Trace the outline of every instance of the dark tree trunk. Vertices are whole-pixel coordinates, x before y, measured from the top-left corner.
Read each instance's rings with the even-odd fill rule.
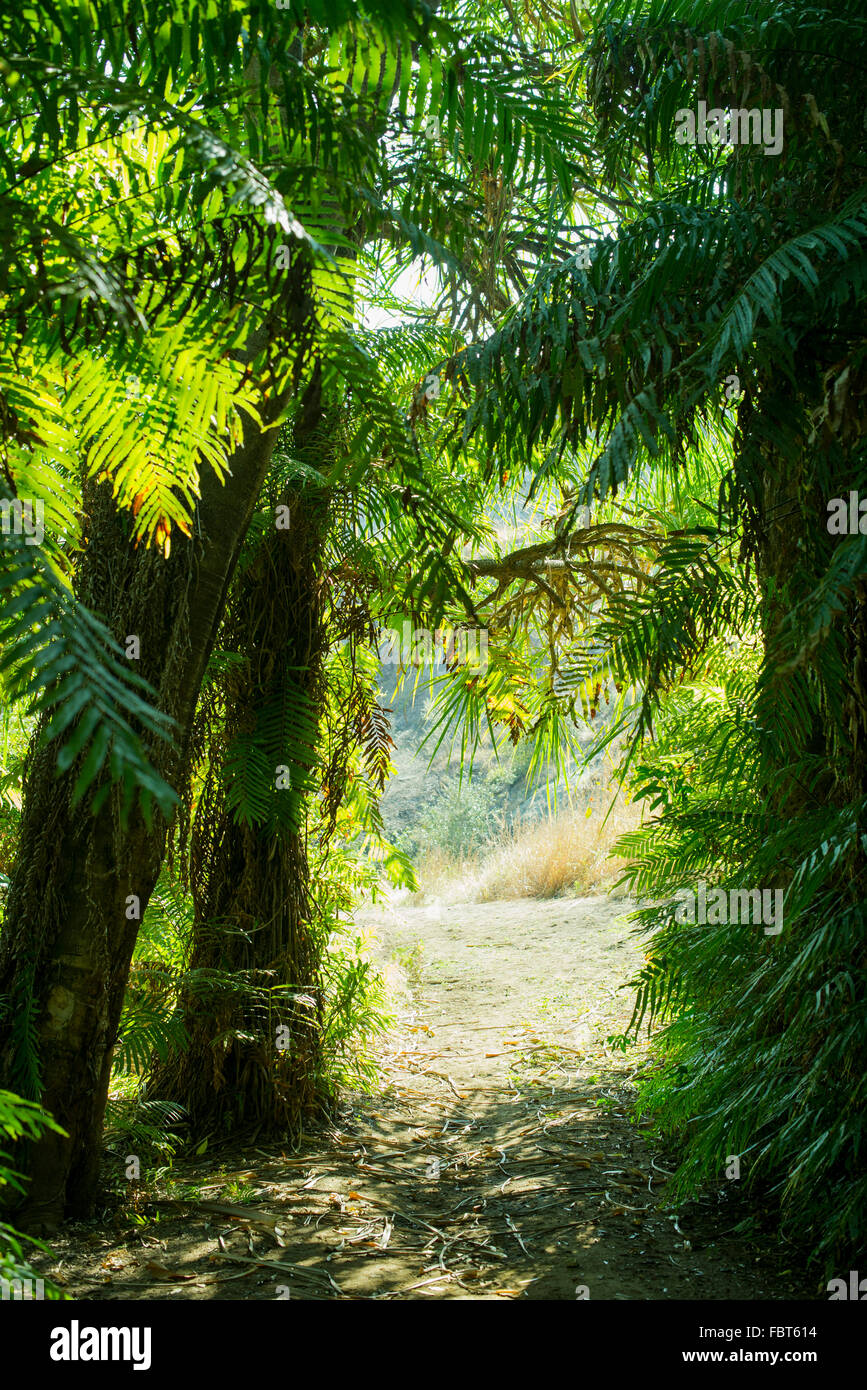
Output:
[[[188,968],[195,973],[195,987],[185,993],[182,1006],[190,1045],[155,1068],[148,1087],[149,1096],[177,1101],[187,1110],[195,1135],[252,1127],[296,1139],[306,1115],[330,1100],[321,1067],[320,946],[312,923],[304,823],[307,795],[300,768],[293,772],[293,788],[276,788],[277,767],[291,764],[293,730],[301,742],[301,761],[314,764],[321,704],[323,643],[321,559],[328,516],[328,492],[310,487],[281,495],[292,517],[289,529],[272,529],[233,586],[220,645],[241,656],[214,692],[221,709],[199,711],[208,768],[192,831],[190,872],[196,920]],[[249,737],[266,760],[267,788],[258,776],[257,805],[239,819],[235,789],[223,763]],[[318,465],[329,448],[321,418],[312,411],[301,436],[296,432],[292,453],[297,457],[309,449]]]
[[[33,741],[26,777],[18,862],[12,878],[0,948],[0,995],[9,1001],[0,1026],[0,1086],[35,1096],[68,1132],[68,1138],[50,1134],[16,1152],[16,1165],[29,1178],[25,1206],[16,1216],[18,1223],[49,1228],[63,1218],[88,1215],[94,1202],[102,1150],[101,1135],[115,1040],[139,920],[127,900],[135,894],[142,914],[155,884],[165,850],[166,824],[158,814],[149,828],[136,807],[124,828],[121,822],[121,792],[115,787],[96,817],[70,803],[78,766],[58,776],[53,748],[39,749]],[[118,514],[106,484],[89,495],[88,543],[76,583],[81,596],[122,642],[130,633],[141,636],[140,673],[156,687],[159,707],[177,720],[174,748],[149,747],[151,758],[170,784],[179,785],[199,688],[222,614],[232,573],[273,450],[276,431],[249,426],[231,461],[231,475],[222,486],[211,473],[204,477],[194,540],[177,544],[170,560],[129,542],[129,518]],[[40,1079],[33,1071],[33,1053],[38,1057]]]

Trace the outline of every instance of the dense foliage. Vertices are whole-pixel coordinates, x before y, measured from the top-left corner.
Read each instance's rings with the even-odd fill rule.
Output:
[[[384,1004],[350,914],[383,865],[394,883],[413,884],[408,856],[386,840],[377,801],[390,771],[388,720],[377,691],[377,647],[385,625],[487,633],[487,666],[450,658],[439,678],[436,741],[456,733],[467,766],[483,733],[530,745],[529,770],[565,767],[604,699],[614,708],[600,741],[625,749],[620,771],[648,815],[622,842],[648,943],[633,1025],[660,1024],[642,1101],[681,1147],[679,1192],[719,1179],[734,1154],[750,1184],[830,1263],[863,1241],[867,1191],[864,1162],[867,534],[831,530],[828,510],[865,484],[865,221],[864,17],[855,1],[805,8],[787,0],[606,0],[593,14],[454,3],[274,4],[213,0],[195,7],[90,1],[77,7],[35,4],[0,18],[0,104],[6,129],[0,189],[0,408],[6,516],[17,496],[44,506],[44,536],[5,526],[0,549],[0,674],[23,725],[4,724],[2,838],[7,914],[1,939],[0,1082],[34,1099],[60,1095],[77,1046],[116,1065],[109,1126],[171,1154],[171,1125],[192,1121],[196,1137],[243,1122],[293,1132],[347,1083],[373,1079],[365,1046],[386,1023]],[[50,1027],[59,916],[87,943],[94,921],[72,913],[78,892],[41,840],[74,828],[90,873],[110,844],[116,880],[104,913],[128,900],[119,867],[148,863],[123,949],[93,962],[64,1058]],[[783,893],[783,929],[683,923],[677,904],[698,886]],[[782,140],[680,142],[679,114],[697,107],[769,111],[782,127]],[[61,1115],[74,1202],[91,1202],[104,1093]],[[126,645],[141,614],[150,646],[136,675]],[[37,1121],[6,1100],[10,1137]],[[43,863],[51,874],[44,912],[35,905]]]

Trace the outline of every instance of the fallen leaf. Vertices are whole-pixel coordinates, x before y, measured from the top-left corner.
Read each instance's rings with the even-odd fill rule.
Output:
[[[173,1271],[155,1262],[147,1261],[144,1266],[147,1271],[152,1274],[154,1278],[164,1281],[173,1282],[183,1282],[194,1280],[197,1276],[193,1273],[186,1273],[179,1271]]]

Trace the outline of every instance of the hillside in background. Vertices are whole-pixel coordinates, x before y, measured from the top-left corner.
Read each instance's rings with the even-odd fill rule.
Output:
[[[460,733],[440,738],[432,705],[437,689],[427,667],[416,684],[407,680],[396,693],[394,672],[385,673],[380,688],[380,704],[390,711],[395,772],[388,783],[381,804],[387,836],[412,855],[423,888],[432,893],[486,899],[497,897],[546,897],[575,888],[585,890],[612,879],[615,867],[604,864],[609,844],[625,825],[623,808],[602,828],[602,820],[616,792],[609,758],[588,756],[600,729],[585,724],[577,734],[579,753],[566,759],[564,769],[547,763],[530,775],[531,741],[494,749],[487,735],[476,753],[471,774],[460,756]],[[605,720],[604,704],[598,718]]]

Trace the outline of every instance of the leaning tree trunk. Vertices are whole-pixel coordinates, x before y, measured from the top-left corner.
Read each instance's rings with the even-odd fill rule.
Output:
[[[190,878],[196,914],[189,968],[193,984],[183,995],[182,1008],[189,1044],[155,1068],[148,1085],[149,1097],[175,1100],[187,1110],[194,1135],[253,1127],[293,1139],[299,1134],[304,1116],[330,1099],[321,1064],[320,950],[312,923],[304,820],[307,792],[303,765],[314,765],[323,689],[322,555],[328,516],[328,492],[310,487],[285,491],[276,512],[291,519],[288,528],[272,527],[249,566],[235,578],[220,644],[241,657],[214,690],[220,711],[203,706],[201,746],[207,748],[207,768],[192,830]],[[313,445],[319,459],[328,448],[321,416],[294,439],[295,457]],[[249,782],[242,798],[235,781]]]
[[[269,781],[255,789],[241,819],[235,789],[215,748],[212,753],[192,830],[191,881],[195,910],[195,930],[189,966],[195,986],[184,994],[183,1013],[190,1044],[156,1069],[148,1088],[149,1096],[175,1099],[187,1109],[195,1133],[254,1125],[285,1135],[297,1133],[302,1116],[320,1100],[320,1002],[317,952],[311,928],[307,857],[303,828],[288,823],[281,800],[293,802],[296,815],[303,814],[304,794],[295,787],[277,787],[278,779],[297,782],[300,769],[280,774],[278,768],[290,768],[291,754],[280,746],[280,734],[300,719],[309,722],[308,758],[314,758],[320,676],[319,558],[325,507],[308,504],[303,509],[293,506],[291,532],[270,535],[230,599],[231,616],[224,639],[227,648],[244,656],[241,667],[233,668],[226,682],[227,710],[218,737],[230,754],[251,737],[266,760],[261,776]]]
[[[238,580],[227,617],[224,646],[244,658],[225,680],[226,712],[197,744],[208,748],[208,766],[192,832],[190,875],[196,920],[182,1012],[189,1045],[155,1065],[148,1080],[149,1097],[175,1100],[186,1108],[194,1133],[247,1126],[295,1137],[305,1114],[332,1100],[321,1057],[322,996],[320,970],[322,944],[314,930],[303,816],[309,787],[269,788],[270,806],[245,817],[238,816],[238,799],[226,781],[223,754],[277,706],[303,713],[308,722],[309,762],[315,762],[319,718],[324,697],[321,562],[328,519],[329,491],[307,487],[283,496],[292,516],[290,529],[273,531],[251,568]],[[295,424],[294,457],[309,453],[316,468],[335,447],[329,432],[330,407],[318,398]],[[333,230],[340,235],[330,252],[348,265],[356,259],[355,236],[335,199]],[[293,760],[289,747],[274,745],[271,772]],[[296,810],[290,824],[274,798],[291,798]],[[386,74],[383,66],[373,98],[374,110],[381,101]],[[381,113],[373,123],[382,134],[386,126]]]
[[[0,1026],[0,1087],[21,1090],[33,1053],[39,1058],[40,1084],[29,1088],[67,1131],[68,1138],[50,1133],[16,1153],[16,1165],[29,1180],[24,1206],[16,1215],[17,1224],[50,1228],[63,1218],[89,1215],[94,1203],[102,1151],[102,1127],[121,1008],[139,921],[155,884],[165,850],[166,824],[157,814],[149,828],[137,807],[122,825],[120,791],[115,787],[96,816],[70,804],[79,765],[58,776],[53,748],[39,748],[34,739],[26,772],[18,862],[10,886],[0,949],[0,993],[9,1001]],[[87,545],[76,582],[81,598],[104,619],[119,641],[134,633],[141,638],[140,673],[158,690],[158,707],[173,717],[177,725],[173,749],[150,745],[147,752],[168,783],[179,786],[198,692],[225,605],[230,580],[273,451],[276,430],[246,425],[244,441],[231,458],[231,475],[222,486],[211,472],[203,478],[194,539],[177,544],[169,561],[129,542],[129,518],[117,512],[107,484],[91,491]],[[273,399],[264,421],[274,418],[285,397]]]

